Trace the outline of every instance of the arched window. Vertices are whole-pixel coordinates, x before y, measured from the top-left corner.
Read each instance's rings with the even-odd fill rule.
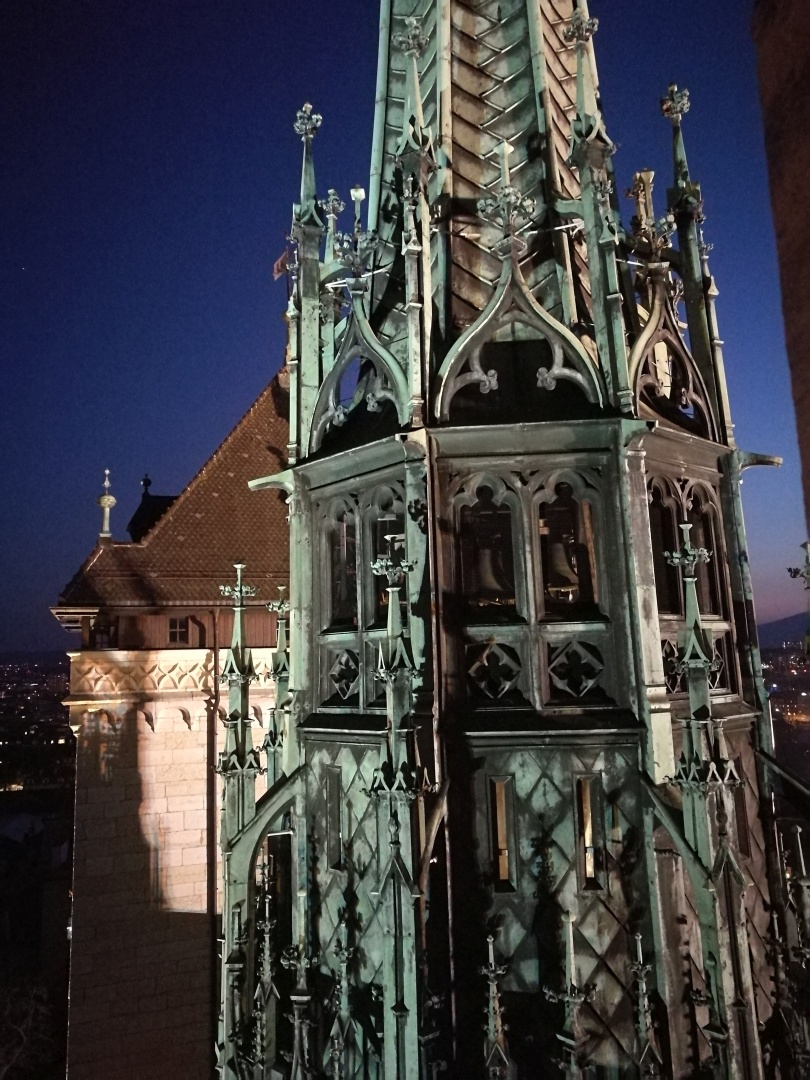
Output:
[[[679,571],[667,561],[665,553],[677,551],[680,545],[680,534],[677,528],[674,502],[666,498],[659,485],[654,483],[651,488],[651,497],[649,511],[655,585],[659,614],[677,615],[682,613],[682,601]]]
[[[699,610],[704,615],[723,616],[723,609],[721,583],[721,555],[717,547],[712,509],[707,496],[692,488],[690,501],[687,505],[687,521],[691,524],[690,541],[695,548],[706,548],[710,554],[710,561],[707,563],[699,562],[696,568],[696,588]]]
[[[393,489],[385,488],[374,493],[372,504],[367,520],[367,532],[366,549],[370,563],[387,556],[396,564],[406,560],[405,541],[405,510],[403,501]],[[380,575],[373,575],[370,607],[367,616],[372,626],[381,626],[386,623],[389,596],[387,579]],[[400,587],[400,603],[404,613],[407,603],[407,578]]]
[[[459,515],[461,564],[460,569],[463,600],[468,614],[482,618],[514,614],[516,603],[515,574],[512,515],[508,503],[496,501],[493,489],[483,483],[475,492],[476,502],[462,507]]]
[[[672,424],[704,438],[714,438],[710,410],[702,384],[693,362],[674,332],[667,331],[654,344],[640,365],[637,386],[638,402],[641,415],[657,415]]]
[[[572,485],[566,482],[558,482],[554,488],[554,499],[540,503],[538,513],[538,527],[540,538],[544,606],[547,614],[566,615],[591,610],[595,607],[597,601],[592,510],[590,502],[576,499]]]
[[[333,514],[326,518],[324,524],[327,563],[329,571],[329,585],[326,597],[327,607],[325,626],[333,629],[357,627],[358,621],[356,513],[350,505],[342,502],[333,507]]]

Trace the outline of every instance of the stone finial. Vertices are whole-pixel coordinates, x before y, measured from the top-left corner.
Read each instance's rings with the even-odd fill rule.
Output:
[[[680,89],[673,82],[668,88],[668,94],[660,99],[661,113],[676,125],[680,124],[682,116],[690,110],[690,95],[688,89]]]
[[[322,123],[322,116],[313,111],[313,106],[309,103],[305,103],[302,108],[297,111],[295,120],[293,126],[296,133],[301,136],[302,140],[312,139]]]
[[[513,151],[512,145],[503,140],[499,149],[499,158],[500,180],[499,186],[491,195],[479,200],[477,206],[479,214],[486,219],[501,226],[505,237],[514,237],[520,230],[522,225],[530,221],[536,210],[536,199],[524,195],[512,184],[508,158]]]
[[[406,18],[406,32],[393,35],[393,42],[395,46],[407,55],[418,58],[423,54],[430,40],[422,32],[420,18],[411,16]]]
[[[229,584],[219,586],[221,595],[233,598],[235,608],[242,608],[244,598],[255,596],[258,590],[256,586],[250,586],[243,583],[243,574],[246,564],[242,562],[237,562],[233,564],[236,571],[236,577],[237,579],[235,587]]]
[[[586,18],[578,8],[573,13],[570,22],[563,31],[563,38],[569,44],[585,45],[591,39],[598,28],[598,19]]]
[[[110,492],[110,470],[105,468],[103,486],[104,490],[97,500],[97,504],[102,510],[102,523],[99,535],[99,539],[107,539],[111,538],[110,524],[110,511],[116,504],[116,499]]]

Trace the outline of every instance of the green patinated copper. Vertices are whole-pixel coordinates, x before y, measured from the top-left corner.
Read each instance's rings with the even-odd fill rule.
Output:
[[[785,915],[785,886],[766,791],[772,777],[772,736],[756,641],[739,490],[741,469],[768,460],[739,452],[733,442],[699,186],[690,176],[681,128],[689,96],[672,85],[661,109],[673,126],[673,180],[665,213],[655,216],[652,172],[635,174],[633,220],[623,225],[593,54],[594,18],[571,0],[383,0],[368,221],[361,220],[366,192],[353,190],[354,222],[340,231],[344,200],[332,189],[319,201],[314,166],[320,117],[306,104],[294,123],[304,148],[300,197],[293,214],[287,362],[290,415],[288,468],[250,486],[284,491],[290,509],[290,596],[269,604],[279,617],[275,711],[256,750],[247,699],[251,668],[236,601],[226,745],[222,759],[223,955],[218,1064],[221,1077],[458,1078],[651,1077],[763,1078],[786,1016],[794,1063],[801,1055],[784,951],[766,949],[770,936],[804,932]],[[253,796],[260,770],[268,790]]]

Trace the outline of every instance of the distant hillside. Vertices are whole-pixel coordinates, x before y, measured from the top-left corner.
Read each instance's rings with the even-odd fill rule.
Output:
[[[805,611],[792,616],[763,624],[758,627],[761,648],[778,648],[785,642],[803,643],[807,627],[808,617]]]

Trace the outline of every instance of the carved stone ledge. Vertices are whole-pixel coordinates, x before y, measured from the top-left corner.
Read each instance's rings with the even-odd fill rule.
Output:
[[[211,649],[168,649],[147,651],[121,650],[87,651],[71,654],[70,693],[65,703],[74,704],[106,701],[136,697],[152,697],[167,694],[208,694],[214,691],[214,655]],[[256,671],[259,676],[258,689],[269,683],[273,652],[271,648],[252,649]],[[227,653],[220,651],[220,668]]]

